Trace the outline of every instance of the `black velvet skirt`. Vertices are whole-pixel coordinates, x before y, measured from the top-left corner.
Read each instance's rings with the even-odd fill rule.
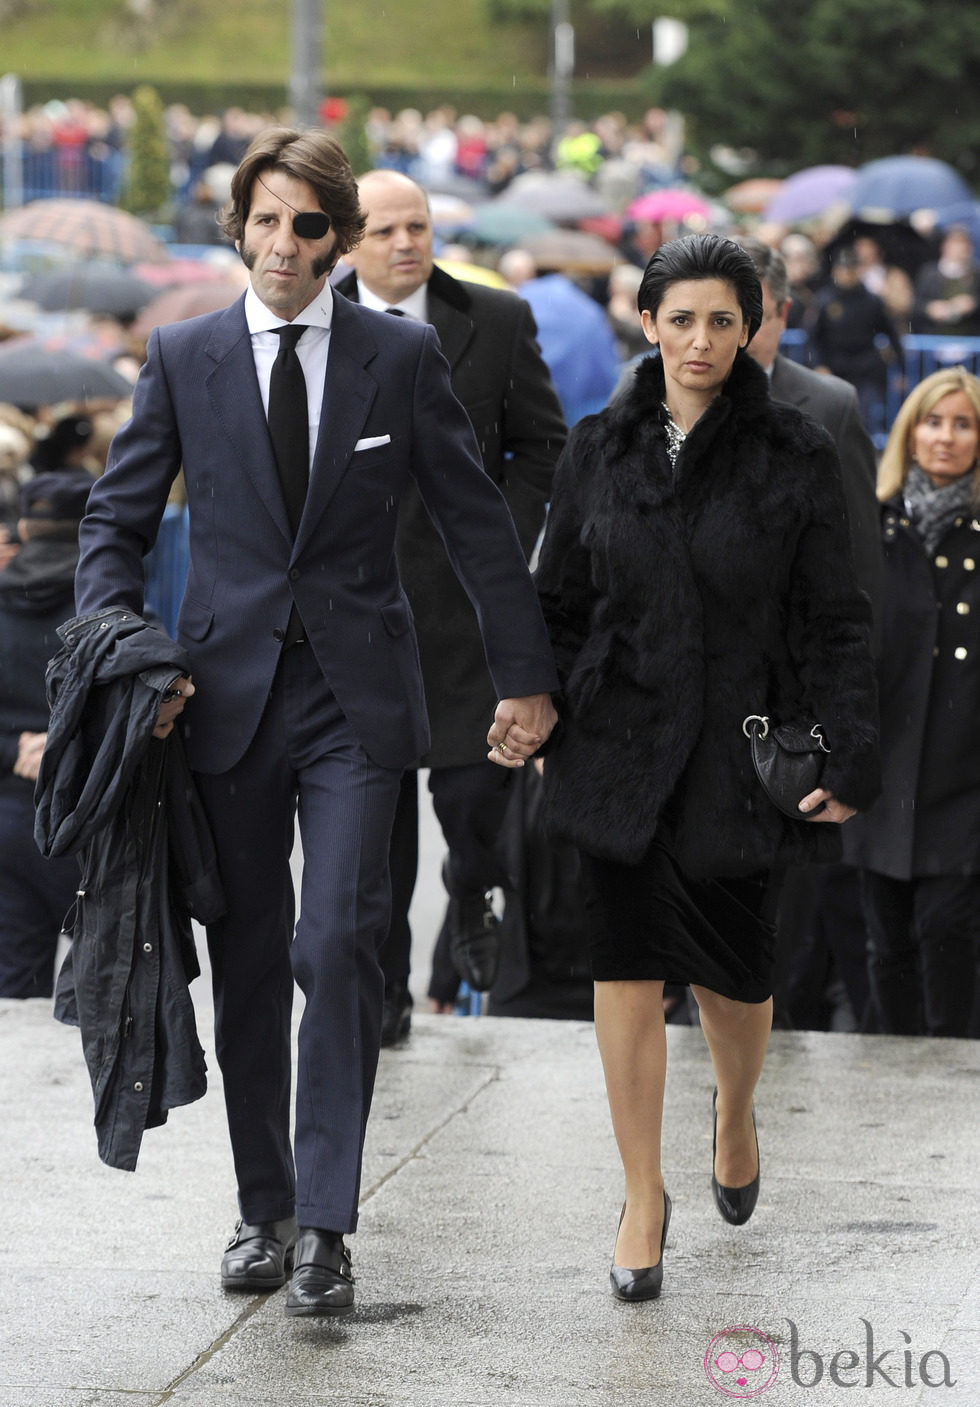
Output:
[[[656,837],[641,861],[634,866],[589,856],[586,863],[597,900],[598,924],[589,948],[594,981],[654,980],[697,985],[735,1000],[757,1004],[771,996],[775,930],[773,922],[779,887],[768,871],[746,877],[693,880],[681,870],[666,840]]]

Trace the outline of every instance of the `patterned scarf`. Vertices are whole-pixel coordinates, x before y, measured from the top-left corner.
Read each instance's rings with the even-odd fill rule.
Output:
[[[957,517],[974,516],[975,475],[971,470],[949,484],[939,488],[935,487],[926,474],[916,462],[910,466],[902,491],[905,509],[930,558],[934,556],[939,544]]]

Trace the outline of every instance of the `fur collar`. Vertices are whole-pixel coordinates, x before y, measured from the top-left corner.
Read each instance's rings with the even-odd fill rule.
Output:
[[[707,409],[709,414],[731,410],[739,421],[747,422],[766,414],[770,403],[768,378],[765,373],[744,349],[739,349],[731,371],[719,394]],[[659,411],[665,392],[665,380],[662,360],[658,354],[647,357],[638,364],[632,388],[621,404],[622,414],[631,419],[648,416]]]
[[[688,452],[700,453],[710,443],[721,426],[726,425],[725,436],[737,440],[747,430],[751,438],[762,435],[804,452],[828,443],[828,435],[816,422],[795,408],[771,399],[769,377],[744,349],[739,349],[728,378],[688,438]],[[634,443],[637,430],[644,425],[663,423],[664,373],[661,357],[655,353],[644,358],[637,364],[632,384],[627,392],[616,400],[599,416],[612,455],[627,453]]]

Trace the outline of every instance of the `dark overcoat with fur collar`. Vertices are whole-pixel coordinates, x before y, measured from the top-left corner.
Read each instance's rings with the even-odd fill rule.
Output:
[[[874,673],[869,648],[870,608],[854,582],[838,459],[828,434],[801,411],[770,401],[766,375],[741,351],[727,382],[688,436],[673,470],[666,455],[662,425],[663,371],[659,357],[641,364],[630,393],[613,407],[578,423],[560,461],[536,579],[565,690],[562,728],[545,764],[546,816],[553,831],[591,853],[627,862],[639,862],[659,825],[664,824],[683,870],[696,877],[746,874],[771,867],[779,860],[834,859],[839,853],[838,826],[786,819],[769,803],[754,776],[742,721],[751,713],[770,715],[778,722],[811,716],[821,721],[830,747],[823,782],[841,801],[863,810],[879,789]]]

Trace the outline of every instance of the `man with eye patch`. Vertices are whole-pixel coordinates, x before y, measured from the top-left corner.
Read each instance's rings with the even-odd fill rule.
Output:
[[[327,278],[337,258],[357,246],[365,226],[350,165],[334,139],[324,132],[274,128],[258,134],[236,172],[223,223],[251,274],[246,294],[228,309],[155,330],[135,392],[132,418],[116,437],[82,525],[76,603],[80,616],[114,605],[143,611],[143,556],[153,545],[173,479],[183,468],[190,522],[190,567],[175,634],[190,663],[161,706],[154,732],[161,746],[178,722],[215,842],[228,910],[207,932],[214,990],[215,1030],[237,1183],[240,1218],[221,1263],[222,1287],[254,1294],[290,1283],[284,1308],[291,1315],[329,1316],[349,1313],[355,1303],[351,1255],[343,1237],[357,1227],[362,1151],[379,1052],[384,984],[378,953],[389,922],[388,845],[401,777],[428,750],[429,732],[412,615],[396,567],[395,528],[401,494],[414,482],[476,612],[498,703],[478,742],[501,769],[521,767],[552,731],[556,674],[536,595],[508,507],[482,467],[478,445],[431,327],[358,306],[332,291]],[[291,1012],[295,981],[306,999],[298,1040],[295,1136],[290,1138]],[[304,856],[298,923],[290,864],[297,817]]]

